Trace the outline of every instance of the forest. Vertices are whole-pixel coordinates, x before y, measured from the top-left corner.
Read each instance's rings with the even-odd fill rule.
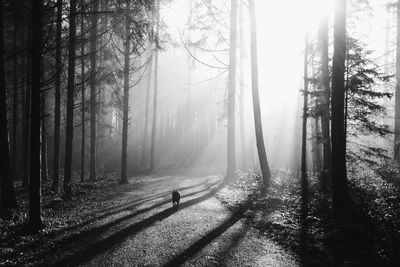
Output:
[[[400,266],[400,0],[289,0],[285,1],[239,0],[0,0],[0,160],[0,266]]]

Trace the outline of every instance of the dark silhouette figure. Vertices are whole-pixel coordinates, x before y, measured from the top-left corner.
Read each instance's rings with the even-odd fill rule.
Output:
[[[181,198],[179,191],[174,190],[172,193],[172,201],[173,207],[178,208],[178,207],[180,200],[180,196]]]

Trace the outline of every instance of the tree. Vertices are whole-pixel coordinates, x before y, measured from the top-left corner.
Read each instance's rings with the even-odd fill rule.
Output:
[[[228,119],[227,142],[227,172],[226,177],[227,181],[233,179],[236,173],[236,152],[235,129],[235,121],[236,113],[235,115],[236,91],[236,61],[237,39],[237,6],[238,8],[237,0],[231,0],[230,28],[229,70],[228,101]]]
[[[42,181],[46,181],[48,176],[47,161],[47,143],[46,122],[46,91],[42,90],[41,95],[41,150],[40,154],[41,158],[40,157],[41,164],[41,177]],[[42,64],[42,84],[46,83],[45,82],[44,75],[44,64]]]
[[[239,109],[239,123],[240,127],[241,149],[242,158],[241,161],[241,168],[246,170],[247,166],[247,156],[246,141],[245,130],[244,119],[245,121],[244,114],[244,101],[245,97],[244,84],[243,78],[244,80],[244,40],[243,23],[244,25],[243,18],[243,8],[244,2],[242,0],[239,6],[239,34],[240,38],[239,47],[240,58],[239,73],[239,86],[240,90]]]
[[[83,12],[85,7],[84,6],[84,0],[81,0],[80,4],[81,18],[80,24],[81,36],[81,158],[80,167],[81,165],[80,174],[80,179],[83,184],[85,177],[85,153],[86,131],[86,109],[85,100],[86,102],[85,95],[85,59],[84,54],[85,56],[85,40],[84,42],[85,35],[84,20],[84,16]]]
[[[396,62],[396,79],[395,102],[395,115],[394,136],[394,159],[399,165],[400,163],[400,1],[397,1],[397,29]]]
[[[62,61],[62,49],[61,44],[62,22],[62,0],[57,0],[57,10],[56,33],[56,55],[55,70],[56,68],[55,78],[54,83],[55,81],[54,116],[54,133],[53,156],[53,176],[52,189],[54,192],[58,192],[59,180],[60,151],[60,130],[61,98],[61,83]]]
[[[126,169],[127,157],[127,146],[128,132],[129,110],[129,91],[130,57],[130,53],[131,47],[130,49],[131,38],[130,25],[129,8],[130,10],[129,0],[127,0],[126,3],[125,28],[125,34],[124,65],[124,82],[123,105],[123,120],[122,143],[121,168],[121,177],[120,184],[128,184]]]
[[[308,34],[305,38],[304,64],[304,78],[303,76],[304,82],[303,110],[302,131],[302,136],[301,159],[301,177],[302,185],[306,184],[307,182],[307,147],[306,149],[307,143],[307,129],[308,107],[308,86],[309,82],[308,73],[308,57],[309,47]]]
[[[378,66],[370,59],[372,51],[366,50],[364,45],[355,38],[347,37],[346,69],[345,118],[345,127],[346,139],[348,139],[346,149],[349,162],[361,162],[375,170],[380,169],[382,160],[388,161],[387,151],[381,147],[372,145],[362,140],[364,136],[372,136],[376,138],[388,136],[391,132],[388,125],[381,123],[381,118],[386,116],[386,108],[382,103],[382,99],[388,99],[393,95],[388,92],[380,92],[379,83],[389,82],[391,76],[385,76],[379,72]]]
[[[330,90],[329,67],[329,25],[329,18],[327,13],[322,22],[319,30],[319,34],[321,62],[321,85],[323,93],[320,99],[321,111],[321,121],[323,149],[323,174],[321,178],[322,180],[322,187],[326,189],[327,186],[331,168],[331,150],[330,127]]]
[[[4,49],[4,2],[0,0],[0,125],[4,126],[0,128],[0,154],[2,159],[0,162],[0,167],[2,171],[1,180],[1,198],[0,209],[2,212],[14,208],[18,207],[15,195],[13,181],[11,161],[10,160],[8,135],[8,131],[6,126],[8,125],[7,118],[6,88],[5,72]]]
[[[23,150],[22,154],[23,178],[23,185],[26,186],[29,184],[29,180],[30,166],[29,168],[30,160],[29,162],[30,154],[30,127],[31,119],[30,115],[31,105],[31,70],[32,60],[31,56],[32,54],[31,47],[32,46],[28,45],[26,60],[25,86],[25,94],[23,94],[23,116],[22,133],[23,137],[22,144]],[[30,44],[32,39],[32,33],[31,29],[27,25],[25,38],[27,44]],[[24,8],[24,12],[29,22],[31,19],[31,14],[28,7]]]
[[[90,89],[90,169],[89,180],[96,180],[96,144],[97,140],[96,131],[97,131],[96,126],[97,103],[96,82],[96,59],[98,23],[98,18],[99,0],[92,1],[92,17],[90,37],[90,75],[89,79]]]
[[[71,0],[70,3],[69,31],[68,58],[68,67],[67,90],[67,108],[66,131],[65,158],[64,173],[64,199],[72,199],[72,186],[71,182],[72,170],[71,171],[72,165],[73,133],[74,127],[73,123],[74,111],[75,78],[75,55],[76,49],[75,45],[76,41],[76,0]]]
[[[148,168],[147,157],[147,151],[148,147],[147,142],[148,142],[149,124],[149,113],[150,99],[151,83],[153,68],[153,58],[151,53],[150,55],[148,69],[147,74],[148,72],[146,89],[145,104],[145,108],[144,129],[143,137],[142,152],[142,158],[141,156],[142,165],[145,170]]]
[[[41,91],[42,49],[42,1],[32,1],[32,41],[31,56],[32,60],[31,65],[32,82],[31,89],[31,95],[32,99],[31,108],[30,157],[30,183],[29,206],[29,224],[32,230],[36,230],[42,227],[41,210],[41,174],[40,151],[41,135],[40,137],[41,119]]]
[[[13,51],[14,55],[13,60],[13,93],[12,116],[13,120],[12,129],[12,139],[11,137],[12,143],[11,148],[12,170],[14,175],[16,174],[16,170],[17,166],[16,167],[17,153],[17,135],[18,113],[18,75],[17,70],[18,66],[17,63],[18,57],[17,58],[18,43],[17,36],[18,28],[17,30],[18,24],[18,12],[15,4],[14,3],[13,10]]]
[[[158,86],[158,61],[159,47],[160,49],[159,42],[160,20],[160,0],[157,1],[156,14],[156,34],[155,47],[154,72],[154,83],[153,104],[153,116],[152,127],[151,140],[150,161],[150,170],[154,170],[154,161],[155,141],[156,132],[157,112],[157,100],[158,94],[157,96]]]
[[[346,148],[345,127],[344,122],[345,118],[344,114],[345,94],[345,84],[344,84],[346,45],[346,0],[336,0],[334,19],[334,48],[332,72],[332,126],[331,130],[332,146],[332,200],[333,208],[336,213],[340,213],[346,210],[346,206],[348,202],[347,175],[346,164]]]
[[[258,77],[257,38],[256,32],[257,28],[256,24],[255,5],[254,0],[249,0],[250,21],[251,39],[251,62],[252,84],[252,89],[253,107],[255,127],[256,137],[257,146],[260,164],[263,182],[266,189],[270,184],[271,176],[264,143],[263,132],[261,118],[260,104],[259,100]]]

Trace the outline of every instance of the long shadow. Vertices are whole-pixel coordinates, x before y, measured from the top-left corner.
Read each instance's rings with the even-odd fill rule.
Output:
[[[229,244],[225,244],[223,249],[219,252],[218,251],[219,257],[217,260],[219,266],[228,266],[226,262],[228,254],[239,245],[240,241],[244,238],[247,233],[249,229],[248,223],[247,220],[243,223],[246,224],[240,229],[232,235],[232,239],[230,240]]]
[[[163,266],[170,267],[179,266],[186,262],[190,258],[196,254],[215,239],[220,236],[228,229],[241,219],[246,208],[241,208],[220,225],[216,228],[208,233],[199,240],[197,241],[184,251],[180,254],[175,257]]]
[[[148,207],[136,211],[130,214],[117,219],[111,221],[102,225],[96,226],[78,233],[74,233],[71,235],[65,238],[62,242],[69,243],[67,242],[72,241],[76,238],[85,238],[86,236],[97,235],[95,234],[100,234],[110,228],[117,225],[129,220],[139,215],[144,213],[162,206],[171,202],[169,198],[168,200],[163,201]],[[209,191],[209,189],[205,189],[187,194],[186,194],[183,198],[189,197]]]
[[[54,257],[49,257],[49,259],[44,261],[45,264],[57,266],[74,265],[87,261],[96,255],[107,250],[112,246],[123,241],[144,229],[149,227],[158,221],[165,219],[176,212],[176,209],[172,208],[168,208],[143,220],[127,226],[118,231],[117,231],[102,239],[96,241],[96,238],[101,238],[102,231],[106,231],[110,226],[106,227],[101,227],[101,231],[99,230],[94,231],[76,239],[69,240],[69,242],[65,242],[64,247],[60,247],[60,249],[64,249],[68,247],[72,250],[66,255],[60,259],[54,259]],[[197,198],[181,203],[179,209],[181,210],[189,207],[192,205],[199,203],[208,199],[215,195],[216,189],[211,189],[208,193]],[[78,244],[85,244],[85,246],[80,245]]]
[[[60,229],[48,235],[53,237],[62,232],[74,230],[79,228],[84,227],[94,222],[124,211],[133,209],[136,207],[156,199],[163,198],[164,201],[158,203],[148,208],[141,210],[137,211],[137,215],[150,210],[158,207],[170,202],[170,197],[171,191],[167,191],[158,194],[154,196],[150,196],[135,200],[130,202],[104,209],[102,214],[91,219],[83,222],[79,224]],[[208,185],[206,189],[200,190],[189,194],[185,194],[184,197],[189,196],[203,192],[214,186],[219,182],[215,182]],[[200,186],[204,186],[204,182],[196,185],[184,187],[179,188],[178,190],[181,191],[195,188]],[[165,198],[168,197],[168,199]]]

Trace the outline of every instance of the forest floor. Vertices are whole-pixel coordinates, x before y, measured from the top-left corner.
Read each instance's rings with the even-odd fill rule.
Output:
[[[120,265],[125,266],[176,266],[180,265],[197,266],[241,266],[245,265],[256,266],[285,266],[296,265],[295,257],[267,238],[260,236],[257,230],[250,227],[244,215],[248,203],[244,197],[231,200],[236,202],[234,210],[229,210],[221,201],[224,194],[217,193],[222,177],[215,176],[197,177],[175,176],[142,176],[131,178],[128,185],[119,185],[117,180],[110,176],[100,181],[75,185],[73,201],[63,202],[45,184],[43,195],[43,219],[46,227],[37,234],[31,234],[26,230],[28,191],[18,189],[18,200],[21,208],[10,221],[0,221],[0,265],[16,265],[33,264],[62,266],[67,265],[100,266]],[[179,190],[182,196],[178,211],[172,208],[171,191],[175,189]]]
[[[158,175],[131,177],[128,185],[120,185],[114,174],[96,182],[76,184],[72,201],[64,202],[45,184],[43,192],[43,217],[46,227],[35,235],[26,231],[28,193],[26,189],[18,188],[18,200],[21,208],[10,221],[0,220],[0,265],[22,265],[27,264],[101,266],[302,266],[343,266],[367,266],[400,265],[398,252],[400,231],[399,221],[400,201],[398,188],[385,181],[372,183],[367,174],[351,182],[350,187],[355,200],[355,207],[361,211],[350,221],[337,219],[330,213],[329,204],[319,192],[317,178],[310,179],[310,196],[305,207],[295,175],[285,171],[279,171],[274,174],[273,182],[266,196],[261,193],[259,176],[255,172],[241,173],[228,187],[220,188],[221,177],[215,176],[198,177]],[[171,191],[176,189],[182,193],[181,203],[178,210],[172,208]]]

